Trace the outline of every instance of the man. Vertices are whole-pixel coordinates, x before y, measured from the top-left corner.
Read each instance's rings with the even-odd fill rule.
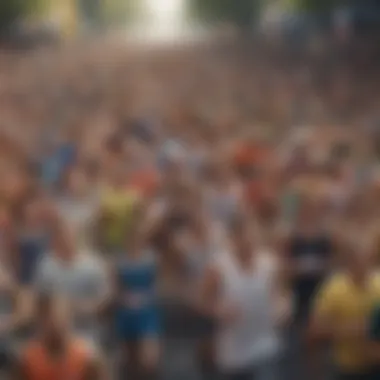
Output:
[[[223,377],[228,380],[265,379],[269,376],[272,380],[278,378],[277,366],[280,347],[280,338],[277,331],[278,323],[283,323],[285,317],[289,316],[290,306],[288,295],[279,268],[275,263],[270,254],[254,247],[251,237],[251,230],[249,222],[243,217],[238,216],[230,223],[230,231],[231,243],[226,252],[220,252],[206,274],[201,291],[201,308],[205,314],[211,316],[216,323],[216,364]]]
[[[107,378],[104,368],[99,359],[92,354],[81,341],[72,336],[69,329],[70,321],[69,306],[59,297],[51,297],[47,295],[40,295],[37,300],[36,311],[36,319],[38,326],[38,335],[29,343],[19,359],[14,364],[12,380],[52,380],[67,379],[74,380],[106,380]]]
[[[106,269],[101,259],[96,257],[94,253],[86,252],[82,250],[78,251],[70,232],[65,225],[59,224],[54,229],[52,236],[52,247],[53,251],[46,255],[40,263],[37,269],[35,286],[36,290],[66,297],[72,303],[73,309],[74,327],[77,333],[86,338],[91,345],[96,344],[99,338],[100,328],[98,321],[98,315],[99,307],[103,304],[104,300],[108,295],[108,285]]]
[[[315,306],[311,316],[310,329],[311,348],[315,349],[318,342],[327,341],[333,344],[333,362],[337,371],[336,379],[343,380],[365,380],[370,378],[372,361],[368,353],[367,331],[370,314],[376,303],[380,301],[380,275],[373,270],[372,259],[366,247],[356,241],[351,243],[351,248],[345,250],[345,264],[340,272],[335,273],[324,282],[315,300]],[[315,374],[320,365],[313,367],[313,373]]]

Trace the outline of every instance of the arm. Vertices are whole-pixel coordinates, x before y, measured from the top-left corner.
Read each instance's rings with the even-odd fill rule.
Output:
[[[13,313],[10,318],[7,322],[9,330],[13,332],[17,331],[21,328],[25,327],[31,320],[33,316],[33,312],[34,300],[33,294],[31,290],[26,288],[19,288],[14,291],[15,308]]]
[[[273,296],[275,307],[275,317],[276,323],[278,327],[282,327],[286,325],[290,320],[292,315],[292,296],[289,284],[288,270],[286,264],[286,259],[282,257],[277,259],[277,267],[275,271],[274,281],[273,288]]]
[[[218,297],[220,286],[221,279],[219,274],[216,268],[210,267],[206,272],[203,279],[202,284],[201,282],[200,296],[198,300],[198,307],[201,313],[207,316],[214,318],[219,316],[219,302]]]
[[[114,267],[110,266],[107,271],[106,276],[107,281],[108,285],[103,297],[99,301],[97,308],[97,312],[102,316],[106,316],[113,307],[115,302],[117,298],[118,286],[117,281],[116,270]]]

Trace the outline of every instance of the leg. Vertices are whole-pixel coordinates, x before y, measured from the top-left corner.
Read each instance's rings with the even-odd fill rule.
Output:
[[[199,344],[198,348],[197,357],[201,373],[204,380],[209,380],[215,377],[216,370],[214,360],[214,341],[212,337],[208,337],[206,338],[202,338]]]
[[[132,380],[139,380],[138,373],[138,351],[135,343],[125,343],[121,345],[118,360],[118,366],[117,364],[118,369],[116,378],[123,380],[127,379]]]
[[[255,371],[251,369],[246,369],[238,371],[229,373],[228,373],[222,376],[222,379],[225,380],[256,380]]]
[[[151,337],[147,337],[143,339],[139,342],[138,349],[138,361],[140,369],[141,379],[151,380],[156,379],[159,371],[159,366],[161,350],[159,339],[153,336]]]

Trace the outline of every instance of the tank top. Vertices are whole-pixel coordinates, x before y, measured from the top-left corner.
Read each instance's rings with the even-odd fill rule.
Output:
[[[26,380],[82,380],[85,378],[89,355],[85,348],[85,344],[79,341],[75,340],[68,346],[66,354],[58,362],[53,360],[46,351],[42,344],[38,342],[32,343],[27,348],[24,356],[22,365],[25,367]]]
[[[275,326],[273,305],[271,296],[272,278],[274,274],[274,268],[268,256],[260,254],[257,259],[257,266],[250,272],[243,271],[234,261],[231,254],[219,255],[217,266],[222,278],[222,302],[237,308],[239,314],[237,320],[228,325],[220,327],[217,336],[217,363],[221,370],[232,371],[240,371],[266,360],[276,354],[279,348],[279,339],[275,330]]]
[[[146,310],[154,307],[156,291],[157,267],[156,261],[153,252],[147,251],[139,258],[135,260],[127,258],[124,258],[118,266],[117,275],[117,279],[119,287],[120,305],[124,309],[133,311]]]

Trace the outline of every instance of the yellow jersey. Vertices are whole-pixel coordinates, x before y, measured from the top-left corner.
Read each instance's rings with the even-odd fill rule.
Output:
[[[101,207],[104,218],[104,239],[107,247],[120,248],[124,246],[128,233],[128,229],[132,223],[135,207],[139,201],[139,197],[137,192],[133,190],[128,190],[122,189],[118,190],[110,188],[104,188],[101,200]]]
[[[349,276],[343,273],[337,273],[325,282],[317,295],[314,313],[318,315],[327,316],[345,325],[356,324],[369,320],[371,312],[375,306],[380,300],[380,273],[373,273],[369,279],[366,288],[360,288],[353,283]],[[366,350],[367,340],[364,336],[363,339],[336,339],[333,343],[333,357],[336,365],[340,370],[350,372],[360,371],[367,368],[369,364]]]

